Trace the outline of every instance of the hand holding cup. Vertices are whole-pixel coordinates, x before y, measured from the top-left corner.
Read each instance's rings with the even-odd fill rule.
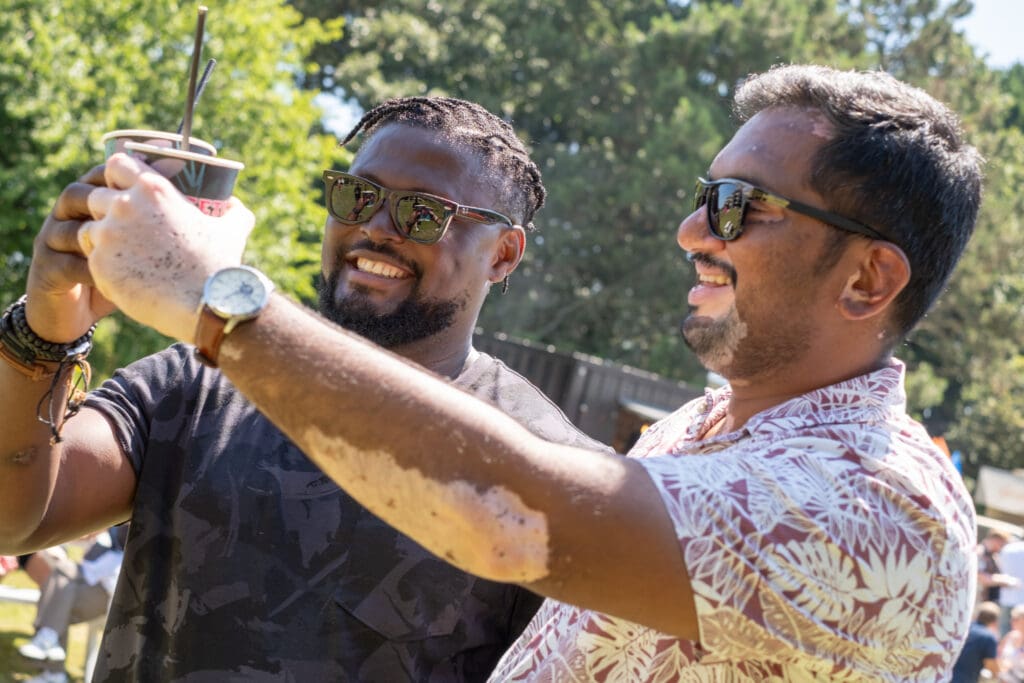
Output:
[[[129,317],[166,335],[191,342],[203,285],[208,275],[225,266],[238,265],[255,217],[236,199],[229,196],[240,163],[167,148],[153,148],[161,152],[143,149],[158,169],[126,154],[114,154],[104,167],[107,186],[94,189],[88,196],[88,208],[94,220],[84,223],[78,234],[79,244],[88,257],[88,268],[98,289]],[[181,178],[186,190],[210,194],[206,180],[212,169],[214,175],[227,168],[231,182],[216,185],[226,197],[198,197],[190,203],[173,179]],[[187,162],[207,161],[189,170]]]

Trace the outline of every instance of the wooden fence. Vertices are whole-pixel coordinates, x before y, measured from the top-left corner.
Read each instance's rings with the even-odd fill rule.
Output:
[[[620,452],[626,451],[644,427],[703,393],[703,389],[634,368],[583,354],[559,352],[554,348],[510,338],[505,335],[488,335],[478,332],[473,340],[476,348],[498,358],[531,381],[556,403],[579,428],[595,439],[610,444]]]

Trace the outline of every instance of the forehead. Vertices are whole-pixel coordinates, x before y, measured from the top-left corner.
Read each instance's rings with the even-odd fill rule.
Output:
[[[744,124],[716,157],[710,169],[713,178],[732,177],[742,179],[784,195],[805,196],[809,189],[807,184],[812,156],[830,139],[830,126],[820,113],[799,108],[775,108],[761,111]]]
[[[478,194],[478,180],[482,171],[480,158],[463,143],[455,142],[443,132],[394,123],[385,125],[375,131],[359,151],[349,171],[367,177],[391,188],[417,190],[439,194],[464,203],[468,202],[468,197]]]

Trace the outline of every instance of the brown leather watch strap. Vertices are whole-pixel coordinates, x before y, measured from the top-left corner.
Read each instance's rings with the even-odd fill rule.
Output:
[[[201,310],[195,335],[196,356],[205,366],[217,368],[220,347],[225,337],[225,329],[227,320],[219,316],[208,306],[204,305]]]

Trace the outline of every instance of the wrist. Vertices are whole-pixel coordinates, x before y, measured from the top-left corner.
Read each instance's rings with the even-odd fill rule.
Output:
[[[0,342],[6,349],[8,359],[12,356],[20,361],[23,366],[32,366],[37,364],[60,363],[70,358],[82,359],[86,357],[92,348],[92,340],[96,325],[91,325],[86,332],[77,338],[65,343],[47,340],[37,334],[28,323],[27,312],[27,296],[24,295],[0,314]]]
[[[262,272],[247,266],[235,266],[218,270],[207,279],[198,309],[193,341],[196,347],[196,355],[199,360],[210,367],[217,367],[220,348],[223,341],[237,326],[254,320],[264,311],[274,290],[274,285]]]

